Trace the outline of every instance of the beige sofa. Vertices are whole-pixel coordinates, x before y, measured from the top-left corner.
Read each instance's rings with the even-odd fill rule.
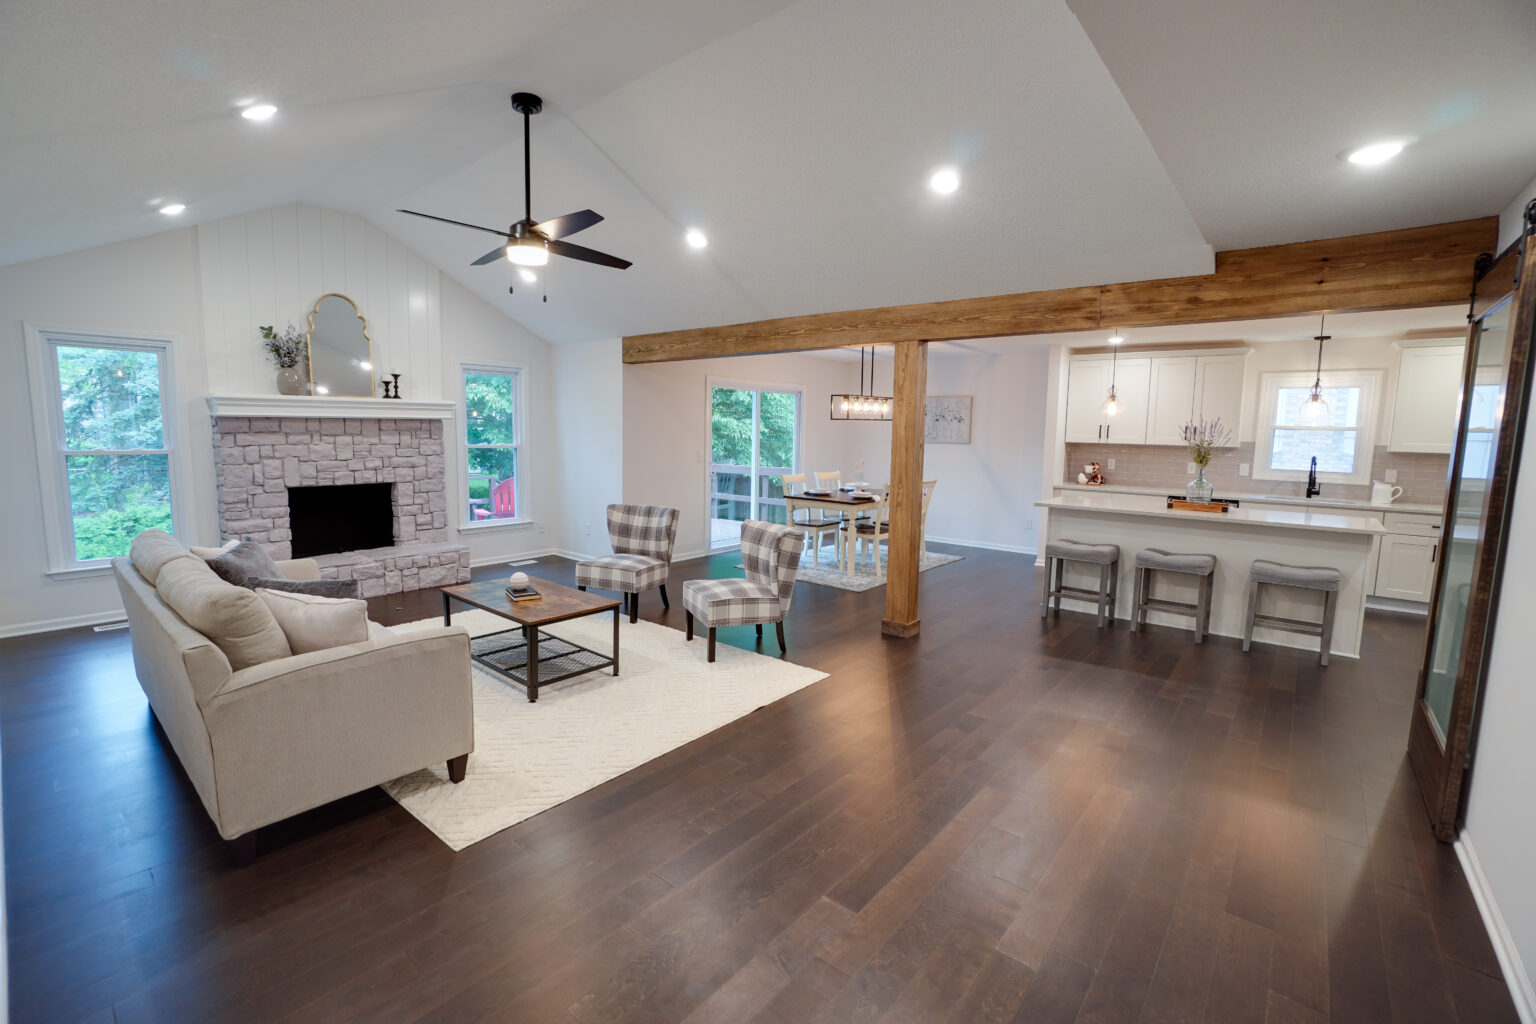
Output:
[[[167,605],[138,565],[152,578],[170,579],[160,566],[178,557],[198,558],[183,548],[163,554],[158,565],[140,558],[136,551],[112,562],[126,610],[137,676],[155,715],[222,837],[234,841],[236,859],[247,860],[254,852],[254,829],[437,763],[447,762],[451,781],[461,781],[474,743],[468,634],[461,627],[437,628],[400,635],[369,621],[367,642],[285,657],[234,670],[221,647],[191,626]],[[305,559],[277,563],[288,578],[318,578],[315,562]]]

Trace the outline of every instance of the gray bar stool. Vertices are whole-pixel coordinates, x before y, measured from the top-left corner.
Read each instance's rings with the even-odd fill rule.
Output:
[[[1328,665],[1341,573],[1335,568],[1294,566],[1263,560],[1255,560],[1251,565],[1247,617],[1243,648],[1244,652],[1250,651],[1255,625],[1321,637],[1320,665]],[[1321,622],[1258,614],[1257,607],[1259,588],[1264,584],[1324,592],[1324,602]]]
[[[1148,610],[1159,610],[1191,615],[1194,620],[1195,643],[1200,644],[1208,633],[1216,558],[1212,555],[1171,553],[1160,549],[1144,549],[1135,555],[1134,566],[1135,577],[1133,614],[1131,628],[1134,633],[1145,623]],[[1197,600],[1194,604],[1151,598],[1151,573],[1155,571],[1191,575],[1199,578]]]
[[[1063,539],[1048,542],[1046,546],[1042,590],[1041,618],[1046,618],[1053,597],[1055,601],[1055,610],[1059,615],[1062,596],[1098,601],[1097,626],[1104,627],[1107,609],[1109,618],[1113,620],[1118,591],[1117,567],[1120,551],[1118,545],[1086,543]],[[1097,590],[1065,586],[1063,582],[1064,568],[1067,560],[1099,565],[1100,580]],[[1054,564],[1054,587],[1051,581]]]

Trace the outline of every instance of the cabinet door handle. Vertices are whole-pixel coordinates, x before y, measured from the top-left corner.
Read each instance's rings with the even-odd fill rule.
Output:
[[[1432,546],[1431,557],[1431,564],[1433,565],[1436,563],[1438,550],[1438,542]]]
[[[1100,424],[1098,427],[1098,439],[1102,440],[1104,435],[1104,425]]]
[[[1110,436],[1111,425],[1107,424],[1104,427],[1104,439],[1108,440]]]

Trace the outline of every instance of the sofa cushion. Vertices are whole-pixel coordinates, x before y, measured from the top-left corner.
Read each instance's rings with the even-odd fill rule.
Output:
[[[259,588],[254,592],[266,605],[282,630],[294,654],[304,654],[340,646],[368,641],[369,635],[366,602],[359,599],[338,599]]]
[[[311,579],[265,578],[257,577],[249,580],[249,584],[252,589],[261,589],[339,599],[361,599],[360,581],[353,578],[327,579]]]
[[[178,558],[193,558],[187,548],[165,531],[157,529],[141,531],[130,544],[129,560],[144,579],[152,586],[156,586],[160,572],[165,565]]]
[[[269,554],[257,543],[245,540],[223,554],[207,560],[207,564],[219,577],[232,584],[250,589],[254,587],[252,580],[259,578],[282,578],[283,574]]]
[[[205,547],[190,545],[188,549],[191,553],[206,560],[215,558],[233,549],[242,542],[238,537],[227,541],[219,547]]]
[[[293,654],[280,625],[267,606],[255,593],[222,580],[200,558],[188,557],[169,561],[161,568],[156,589],[160,599],[189,625],[215,643],[224,653],[234,671]]]

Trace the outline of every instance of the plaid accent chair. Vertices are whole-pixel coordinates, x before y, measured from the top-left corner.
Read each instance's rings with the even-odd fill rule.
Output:
[[[643,505],[612,504],[607,507],[608,532],[615,554],[577,563],[575,574],[577,588],[584,591],[590,588],[622,591],[631,622],[637,621],[639,593],[658,587],[664,608],[669,608],[666,586],[675,539],[679,512],[677,508]]]
[[[689,580],[684,583],[684,602],[688,641],[693,638],[695,618],[708,630],[708,662],[715,662],[717,627],[756,624],[758,638],[762,637],[762,625],[770,621],[776,624],[777,638],[782,652],[787,652],[783,623],[792,599],[803,541],[801,530],[791,526],[748,520],[741,527],[741,555],[746,577],[742,579]]]

